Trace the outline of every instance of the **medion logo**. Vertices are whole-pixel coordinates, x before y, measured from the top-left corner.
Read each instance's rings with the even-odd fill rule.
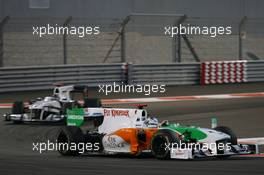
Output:
[[[83,116],[81,115],[68,115],[68,119],[82,120],[83,118]]]
[[[109,110],[108,109],[104,109],[104,116],[113,116],[111,117],[122,116],[129,117],[129,110],[117,110],[113,109]]]

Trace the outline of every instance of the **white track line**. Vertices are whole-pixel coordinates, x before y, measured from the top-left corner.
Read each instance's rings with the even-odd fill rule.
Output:
[[[102,103],[105,104],[116,104],[135,103],[143,103],[162,102],[182,101],[199,100],[204,100],[223,99],[231,99],[240,98],[259,97],[264,97],[264,92],[256,92],[254,93],[243,93],[225,94],[221,94],[205,95],[185,96],[180,96],[160,97],[153,97],[139,98],[119,99],[102,99]],[[0,109],[7,109],[12,107],[12,103],[1,103],[0,105]]]

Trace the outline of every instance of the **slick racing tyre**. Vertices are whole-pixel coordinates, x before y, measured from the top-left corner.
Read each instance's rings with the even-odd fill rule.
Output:
[[[214,130],[224,133],[230,136],[231,137],[230,140],[231,145],[237,145],[237,138],[235,134],[229,127],[223,126],[219,126],[215,128],[214,129]],[[230,157],[230,155],[219,155],[221,156],[217,156],[217,158],[222,159],[226,159]]]
[[[13,103],[12,110],[12,114],[23,114],[24,112],[24,103],[21,101],[16,101]]]
[[[230,136],[231,138],[231,139],[230,141],[232,145],[237,145],[237,138],[235,134],[229,127],[223,126],[219,126],[215,128],[214,129],[214,130],[222,132]]]
[[[170,150],[167,146],[169,145],[169,148],[171,148],[171,145],[174,144],[178,144],[179,147],[180,141],[180,140],[174,132],[170,130],[163,129],[161,130],[160,130],[152,137],[151,146],[152,153],[156,158],[161,159],[170,159]]]
[[[10,115],[9,114],[5,114],[4,117],[5,121],[10,121],[11,119],[10,120]]]
[[[100,99],[96,98],[85,98],[84,101],[84,105],[83,106],[84,108],[91,107],[102,107],[102,104]]]
[[[13,103],[12,110],[12,114],[24,114],[25,110],[24,111],[24,107],[25,109],[23,101],[16,101]],[[21,121],[17,120],[18,121],[13,121],[13,123],[18,124],[23,123],[22,119],[21,117]]]
[[[59,132],[58,133],[57,140],[59,147],[58,146],[58,151],[61,155],[68,156],[77,156],[80,154],[78,148],[77,150],[78,146],[77,145],[84,142],[84,136],[80,128],[79,128],[75,126],[67,126],[62,128],[61,128]],[[72,150],[70,147],[72,146],[70,145],[75,145],[76,149]]]

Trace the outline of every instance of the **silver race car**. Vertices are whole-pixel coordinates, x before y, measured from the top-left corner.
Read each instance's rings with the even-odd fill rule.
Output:
[[[95,98],[87,98],[88,87],[83,85],[69,85],[67,86],[57,86],[54,88],[53,95],[42,98],[38,98],[28,103],[24,103],[23,101],[15,101],[13,104],[11,113],[2,115],[6,121],[13,121],[14,123],[33,122],[57,122],[65,120],[66,114],[67,109],[71,109],[77,107],[101,107],[101,101]],[[83,101],[76,100],[81,97]]]

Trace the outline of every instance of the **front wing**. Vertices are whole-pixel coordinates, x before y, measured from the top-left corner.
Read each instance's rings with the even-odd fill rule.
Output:
[[[180,148],[170,150],[170,158],[173,159],[191,159],[209,157],[226,157],[236,155],[240,155],[251,154],[252,152],[252,150],[250,150],[250,146],[248,145],[232,145],[230,150],[223,150],[225,151],[221,154],[214,154],[209,150],[203,150],[185,149],[178,149]]]

